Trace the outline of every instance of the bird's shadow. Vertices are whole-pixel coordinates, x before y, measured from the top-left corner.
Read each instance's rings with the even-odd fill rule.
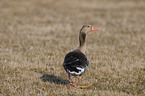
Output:
[[[70,83],[69,80],[65,80],[59,77],[53,75],[43,74],[44,75],[39,78],[44,82],[48,82],[58,84],[66,85]]]

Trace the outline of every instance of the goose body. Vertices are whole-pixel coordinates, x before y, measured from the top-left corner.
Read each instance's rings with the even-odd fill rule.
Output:
[[[79,51],[73,50],[75,51],[70,52],[65,56],[64,63],[63,64],[64,68],[68,74],[70,74],[74,76],[80,76],[85,73],[87,68],[89,64],[89,61],[85,55],[85,54]]]
[[[70,86],[76,87],[72,84],[71,79],[71,75],[74,76],[79,76],[79,78],[78,87],[79,87],[81,79],[81,77],[86,71],[88,67],[89,63],[89,61],[85,55],[85,46],[86,34],[89,32],[98,30],[98,28],[94,28],[93,26],[89,25],[84,25],[81,29],[79,33],[79,47],[72,51],[66,54],[65,58],[64,59],[63,66],[68,75],[70,83]]]

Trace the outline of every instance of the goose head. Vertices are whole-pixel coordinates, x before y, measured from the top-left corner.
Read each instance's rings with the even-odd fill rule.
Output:
[[[80,51],[84,53],[85,53],[85,48],[86,50],[85,46],[86,34],[89,32],[97,31],[99,29],[97,28],[96,28],[90,25],[84,25],[81,29],[79,35],[79,46],[76,50]]]
[[[81,28],[80,32],[87,34],[88,32],[97,31],[99,29],[97,28],[96,28],[90,25],[85,25]]]

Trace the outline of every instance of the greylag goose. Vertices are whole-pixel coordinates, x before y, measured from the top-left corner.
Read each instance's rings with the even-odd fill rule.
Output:
[[[79,76],[78,87],[82,87],[86,88],[88,86],[80,86],[81,78],[81,77],[86,71],[89,64],[89,61],[85,55],[85,46],[86,34],[89,32],[96,31],[99,29],[97,28],[92,27],[94,26],[88,25],[84,25],[81,29],[79,33],[79,44],[78,48],[77,48],[74,50],[66,54],[65,58],[64,59],[63,66],[68,75],[69,80],[71,88],[72,87],[76,87],[72,84],[71,79],[71,75],[74,76]]]

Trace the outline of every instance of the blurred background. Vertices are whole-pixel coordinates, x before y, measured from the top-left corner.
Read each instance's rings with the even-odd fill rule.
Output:
[[[0,69],[0,95],[22,95],[26,96],[31,95],[43,95],[41,96],[50,95],[91,95],[89,96],[106,95],[110,96],[113,95],[119,95],[123,96],[134,95],[145,95],[145,25],[145,0],[1,0],[0,3]],[[92,25],[97,28],[99,28],[98,32],[88,34],[87,39],[87,49],[86,54],[90,61],[90,65],[86,73],[83,77],[82,85],[89,84],[90,82],[94,82],[92,86],[88,89],[76,89],[74,88],[70,89],[66,84],[60,83],[68,80],[65,72],[62,67],[63,60],[66,53],[74,49],[78,46],[78,33],[84,24],[88,24]],[[44,82],[41,78],[46,76],[48,82]]]

